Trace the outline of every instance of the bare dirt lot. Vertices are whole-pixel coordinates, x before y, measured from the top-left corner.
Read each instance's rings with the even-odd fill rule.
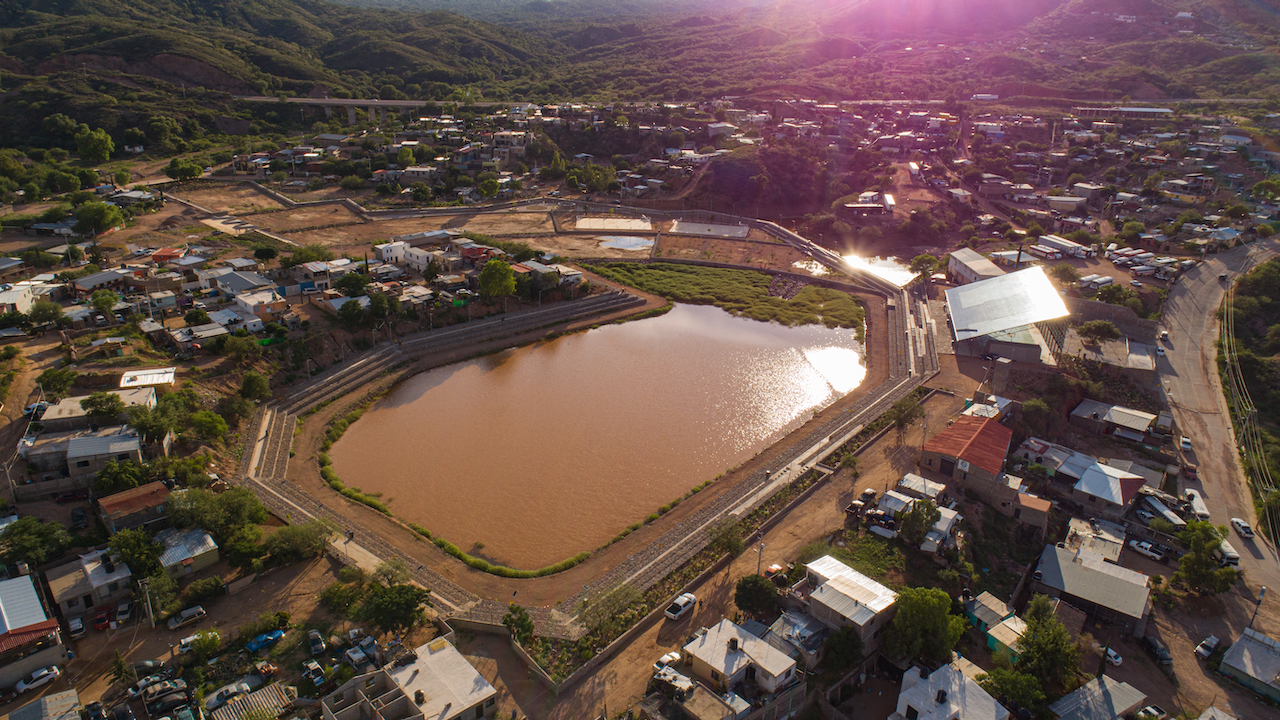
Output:
[[[780,242],[754,239],[738,240],[696,236],[660,234],[654,253],[655,258],[689,259],[728,263],[749,266],[803,272],[800,268],[794,267],[794,263],[809,260],[808,256],[789,245]]]
[[[507,211],[496,213],[488,213],[477,215],[460,215],[445,223],[446,228],[470,231],[497,237],[516,235],[543,234],[551,234],[556,232],[549,214],[542,212]]]
[[[354,224],[363,222],[363,218],[344,204],[330,204],[304,207],[249,216],[248,221],[273,232],[284,233],[297,229],[341,224]]]
[[[285,207],[247,183],[240,184],[218,184],[205,187],[180,189],[177,194],[184,199],[211,210],[234,214],[252,211],[277,209]]]

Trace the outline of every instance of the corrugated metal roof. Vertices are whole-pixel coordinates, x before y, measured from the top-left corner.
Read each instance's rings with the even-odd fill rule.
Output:
[[[161,482],[157,481],[133,488],[101,498],[98,502],[103,514],[107,516],[126,515],[144,509],[159,506],[165,502],[170,493],[169,489]]]
[[[165,385],[172,385],[175,379],[177,368],[172,366],[167,368],[155,368],[124,372],[121,378],[120,388],[128,388]]]
[[[1073,488],[1094,497],[1101,498],[1115,505],[1127,506],[1145,483],[1145,479],[1138,475],[1123,471],[1115,467],[1096,463],[1087,468]]]
[[[1072,412],[1073,416],[1104,421],[1139,432],[1145,433],[1156,420],[1156,415],[1138,410],[1108,404],[1088,399],[1084,399]]]
[[[1230,647],[1224,656],[1221,663],[1224,668],[1228,667],[1280,691],[1280,642],[1246,627],[1239,639]]]
[[[0,582],[0,634],[19,630],[45,621],[49,619],[37,594],[32,577],[28,574]]]
[[[796,665],[795,660],[727,619],[722,619],[719,623],[697,634],[693,640],[684,646],[684,651],[691,656],[696,657],[726,677],[732,677],[749,664],[753,664],[775,678],[780,677]],[[732,652],[728,646],[729,639],[737,639],[738,650]]]
[[[1058,716],[1060,720],[1113,720],[1137,708],[1146,700],[1145,694],[1128,684],[1104,675],[1091,680],[1081,687],[1050,705],[1049,710]]]
[[[240,720],[253,711],[265,712],[269,717],[276,717],[298,697],[296,687],[273,683],[251,693],[239,696],[222,706],[212,711],[211,716],[213,720]]]
[[[1039,266],[1034,266],[1023,270],[946,290],[946,297],[956,339],[964,340],[1067,316],[1069,312],[1062,298]]]
[[[1044,585],[1135,619],[1143,617],[1150,592],[1147,576],[1106,562],[1100,555],[1086,551],[1074,551],[1049,544],[1042,554],[1038,567]]]
[[[1026,624],[1024,620],[1016,616],[1010,616],[989,630],[990,636],[1011,650],[1018,651],[1018,642],[1026,630]]]
[[[934,499],[943,492],[947,488],[944,484],[931,481],[918,475],[911,473],[907,473],[898,483],[899,488],[923,497]]]
[[[169,528],[156,534],[155,539],[163,543],[165,548],[161,555],[160,560],[162,567],[170,567],[198,557],[208,552],[217,550],[218,546],[209,533],[197,528],[184,531]]]
[[[1014,611],[1005,603],[989,592],[985,591],[980,595],[966,603],[966,610],[977,618],[988,627],[993,627],[1006,618],[1012,615]]]
[[[70,689],[65,691],[48,694],[15,710],[8,715],[9,720],[79,720],[81,705],[76,689]]]
[[[79,458],[96,457],[107,455],[113,455],[138,451],[141,447],[139,436],[130,434],[119,434],[115,435],[74,437],[70,439],[67,446],[67,457],[68,461]]]
[[[991,419],[961,416],[950,426],[929,439],[924,446],[924,450],[964,460],[996,475],[1002,471],[1012,436],[1012,430]]]

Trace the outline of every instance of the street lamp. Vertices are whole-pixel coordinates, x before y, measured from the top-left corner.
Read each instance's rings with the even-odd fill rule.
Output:
[[[761,541],[757,549],[758,557],[757,571],[757,575],[761,575],[761,569],[763,550],[766,544]]]
[[[1259,592],[1254,612],[1247,627],[1251,629],[1252,624],[1260,608],[1261,603],[1265,595],[1267,590],[1266,586],[1262,586]]]

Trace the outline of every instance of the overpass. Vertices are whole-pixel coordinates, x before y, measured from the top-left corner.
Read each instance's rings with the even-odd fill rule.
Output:
[[[404,111],[423,108],[429,105],[452,104],[431,100],[393,100],[371,99],[290,97],[264,96],[234,96],[238,100],[248,102],[271,103],[287,103],[308,106],[322,107],[327,117],[332,117],[335,110],[346,108],[349,124],[356,124],[361,111],[367,112],[368,122],[385,122],[388,109]],[[481,107],[506,106],[515,103],[497,102],[469,102],[465,105]]]

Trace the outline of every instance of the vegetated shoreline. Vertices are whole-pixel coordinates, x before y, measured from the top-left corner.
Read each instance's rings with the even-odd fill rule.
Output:
[[[820,323],[832,328],[841,327],[854,329],[860,343],[865,343],[865,310],[861,298],[841,291],[807,286],[800,292],[813,291],[817,296],[798,302],[766,294],[771,276],[760,271],[684,266],[666,263],[647,264],[611,263],[635,268],[649,268],[658,273],[675,272],[694,276],[694,283],[706,290],[721,290],[717,295],[691,295],[679,289],[652,287],[663,283],[632,282],[630,277],[610,273],[608,267],[592,266],[601,276],[618,283],[668,298],[668,304],[613,320],[610,325],[659,316],[673,309],[675,302],[714,305],[736,316],[793,326]],[[500,577],[518,579],[545,577],[569,570],[658,519],[737,468],[731,467],[659,507],[640,521],[627,526],[607,542],[594,550],[581,552],[569,558],[532,570],[513,568],[469,554],[422,525],[401,519],[377,496],[345,484],[334,469],[327,451],[373,403],[391,393],[414,373],[381,390],[368,394],[328,421],[325,428],[320,451],[316,456],[320,475],[325,484],[348,500],[370,507],[474,569]],[[554,333],[519,344],[520,347],[599,327],[594,324],[574,330]],[[745,285],[745,292],[734,293],[728,283]],[[829,303],[835,303],[830,314],[819,314]],[[476,353],[468,357],[481,357],[494,351]],[[748,299],[756,299],[758,304],[749,304]]]

